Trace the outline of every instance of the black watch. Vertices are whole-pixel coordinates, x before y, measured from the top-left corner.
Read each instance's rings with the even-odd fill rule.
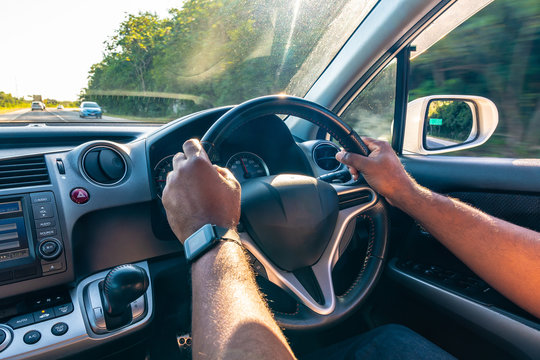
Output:
[[[236,231],[230,229],[217,226],[216,225],[206,224],[186,239],[184,243],[185,255],[188,262],[192,262],[215,246],[219,241],[233,241],[241,245],[240,237]]]

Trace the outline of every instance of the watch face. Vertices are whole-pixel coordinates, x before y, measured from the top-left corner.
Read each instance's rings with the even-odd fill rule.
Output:
[[[185,253],[187,260],[191,261],[196,258],[212,245],[215,239],[215,235],[211,224],[206,224],[190,236],[184,243]]]

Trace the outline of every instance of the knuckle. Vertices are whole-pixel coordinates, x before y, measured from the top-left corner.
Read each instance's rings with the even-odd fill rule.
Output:
[[[208,162],[203,158],[199,156],[198,156],[191,158],[189,161],[191,166],[197,168],[201,167],[209,165],[208,164]]]
[[[186,141],[185,140],[184,147],[194,148],[192,149],[197,149],[197,150],[201,148],[200,142],[196,139],[193,139],[193,138]]]
[[[192,138],[187,140],[184,142],[184,145],[195,146],[198,141],[196,139]]]
[[[173,158],[173,163],[176,163],[182,160],[183,160],[184,157],[183,153],[179,152],[175,154]]]

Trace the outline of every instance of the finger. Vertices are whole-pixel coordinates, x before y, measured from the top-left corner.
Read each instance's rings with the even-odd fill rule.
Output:
[[[353,167],[349,166],[348,165],[348,169],[351,175],[354,180],[357,180],[358,176],[358,170]]]
[[[227,168],[220,167],[216,165],[214,165],[214,167],[217,171],[220,176],[221,176],[226,180],[232,180],[237,181],[237,180],[230,170]]]
[[[173,170],[178,170],[180,167],[182,162],[186,160],[186,157],[184,153],[180,152],[174,155],[172,162],[173,164]]]
[[[175,173],[174,171],[169,171],[171,172],[167,173],[166,180],[166,185],[164,191],[168,188],[168,185],[172,183],[174,179]]]
[[[336,159],[340,162],[348,166],[356,169],[361,171],[370,160],[366,157],[358,154],[347,152],[343,150],[336,154]]]
[[[210,162],[210,161],[207,154],[203,148],[199,140],[195,139],[189,139],[183,144],[183,148],[186,158],[189,159],[193,157],[200,157]]]
[[[361,138],[362,140],[366,145],[372,151],[378,148],[379,148],[379,141],[369,137],[362,136]]]

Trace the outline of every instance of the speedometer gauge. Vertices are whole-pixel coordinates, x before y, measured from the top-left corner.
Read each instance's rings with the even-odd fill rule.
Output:
[[[159,198],[161,198],[164,187],[165,188],[167,176],[169,172],[173,170],[172,162],[174,155],[169,155],[158,162],[154,169],[153,173],[153,177],[155,185],[156,192]]]
[[[227,161],[226,166],[233,174],[240,183],[241,183],[250,179],[269,175],[269,171],[264,161],[257,155],[253,153],[247,152],[241,152],[235,154]]]

